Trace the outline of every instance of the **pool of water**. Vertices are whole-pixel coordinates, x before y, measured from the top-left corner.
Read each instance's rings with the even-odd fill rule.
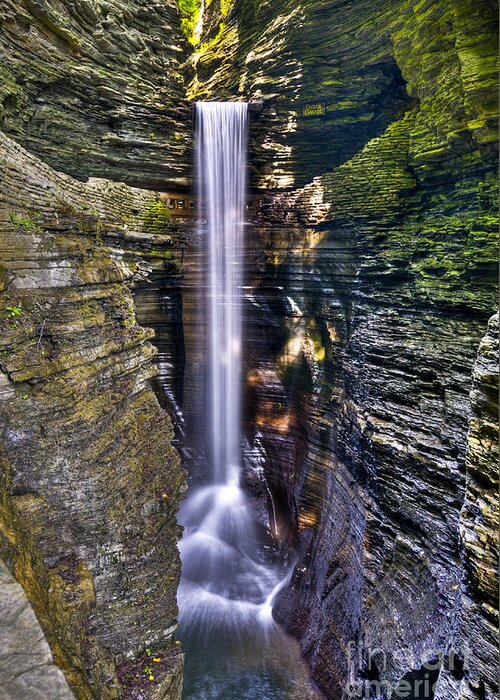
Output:
[[[230,633],[222,627],[211,631],[204,629],[192,630],[188,636],[181,638],[185,653],[184,700],[320,700],[321,696],[314,688],[310,680],[310,671],[301,656],[298,641],[286,634],[277,624],[272,624],[265,633],[261,627],[246,628]]]
[[[178,593],[179,613],[179,635],[185,655],[184,700],[314,700],[320,697],[312,688],[309,670],[301,656],[298,642],[283,631],[273,618],[272,608],[279,591],[287,586],[293,567],[270,557],[270,541],[259,535],[254,520],[253,503],[241,488],[236,475],[232,483],[191,489],[181,508],[179,519],[184,528],[184,534],[179,546],[183,563],[183,574]]]

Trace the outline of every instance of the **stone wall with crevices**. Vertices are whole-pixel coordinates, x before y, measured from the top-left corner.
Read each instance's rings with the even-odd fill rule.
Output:
[[[248,422],[250,448],[264,453],[268,483],[296,529],[300,556],[290,588],[275,612],[301,640],[304,652],[326,697],[337,699],[356,690],[361,682],[385,682],[388,696],[402,679],[425,680],[424,662],[437,663],[431,656],[450,654],[461,596],[475,597],[460,557],[460,513],[466,498],[466,454],[472,368],[479,343],[496,304],[497,270],[497,18],[494,3],[402,1],[362,3],[352,0],[260,2],[238,0],[215,11],[211,5],[195,61],[197,76],[190,89],[203,97],[261,100],[264,108],[251,127],[251,177],[258,206],[249,230],[248,389],[253,407]],[[473,645],[474,697],[494,697],[499,689],[489,681],[496,658],[489,647]],[[323,103],[325,116],[303,117],[304,103]],[[456,697],[445,685],[447,657],[440,684],[441,697]]]
[[[175,0],[150,0],[146,5],[139,0],[79,0],[75,1],[35,0],[3,0],[0,22],[0,129],[57,169],[83,180],[93,175],[152,189],[186,188],[189,175],[189,154],[191,132],[182,67],[188,56],[188,44],[180,28],[179,12]]]
[[[184,94],[190,97],[260,100],[264,107],[251,126],[251,181],[256,197],[248,244],[249,287],[246,294],[248,463],[258,454],[277,510],[276,531],[284,546],[294,536],[300,554],[291,586],[281,598],[275,614],[297,635],[325,696],[337,700],[362,680],[389,682],[387,695],[402,678],[420,674],[426,657],[476,640],[466,673],[441,670],[438,698],[493,698],[498,692],[492,671],[496,661],[490,639],[495,622],[490,525],[494,518],[489,467],[496,435],[490,413],[490,372],[482,372],[494,334],[493,325],[483,343],[470,402],[471,377],[478,346],[496,302],[496,230],[497,21],[494,2],[439,0],[239,0],[207,3],[204,33],[190,60],[175,2],[5,2],[1,21],[1,108],[3,180],[0,227],[2,246],[2,409],[3,413],[2,554],[26,591],[51,646],[53,656],[80,698],[179,697],[182,661],[172,638],[178,570],[175,512],[184,481],[172,446],[172,427],[150,386],[156,371],[151,334],[137,325],[131,287],[151,324],[162,323],[147,278],[172,297],[184,284],[184,299],[160,350],[168,356],[179,402],[197,351],[192,287],[196,265],[182,277],[177,267],[182,235],[154,193],[87,177],[97,176],[153,189],[183,189],[188,183],[191,122]],[[324,103],[323,117],[304,117],[304,103]],[[181,325],[188,357],[175,346]]]
[[[0,202],[1,280],[0,322],[2,329],[1,353],[2,471],[0,546],[3,557],[26,592],[48,640],[55,659],[78,698],[92,698],[179,697],[182,680],[182,656],[173,636],[176,625],[176,590],[180,572],[176,514],[185,479],[172,444],[172,423],[153,392],[150,381],[157,373],[151,331],[137,324],[131,289],[154,269],[167,269],[172,255],[173,224],[155,193],[96,178],[84,184],[55,171],[13,141],[1,135],[2,190]]]
[[[182,653],[172,637],[177,623],[176,590],[180,573],[176,513],[185,478],[173,445],[172,422],[153,391],[158,369],[152,331],[139,326],[132,292],[153,273],[168,278],[175,268],[177,226],[156,191],[186,190],[190,173],[191,124],[185,94],[184,63],[189,52],[175,1],[131,2],[5,0],[0,19],[0,110],[2,186],[0,200],[0,279],[2,458],[0,545],[3,558],[24,589],[50,645],[52,655],[78,698],[180,698],[182,682]]]

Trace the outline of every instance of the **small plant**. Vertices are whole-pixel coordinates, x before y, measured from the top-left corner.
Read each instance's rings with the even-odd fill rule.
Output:
[[[30,212],[28,216],[24,217],[14,213],[10,213],[10,220],[13,225],[19,228],[27,231],[36,232],[41,232],[42,229],[39,223],[40,214],[34,212]]]
[[[10,307],[5,307],[5,311],[10,318],[14,318],[20,316],[23,312],[23,311],[22,307],[16,306],[8,306]]]
[[[151,667],[147,666],[144,669],[144,673],[147,675],[149,680],[153,681],[154,679],[153,670]]]
[[[201,4],[200,0],[177,0],[177,5],[179,9],[181,17],[181,27],[187,39],[192,45],[196,45],[199,38],[196,31],[200,13],[201,11]]]
[[[229,13],[229,12],[231,5],[231,0],[220,0],[220,8],[222,17],[226,17]]]
[[[166,228],[167,228],[171,220],[171,213],[170,209],[161,198],[153,198],[147,205],[143,214],[143,220],[146,231],[150,233],[159,233]]]

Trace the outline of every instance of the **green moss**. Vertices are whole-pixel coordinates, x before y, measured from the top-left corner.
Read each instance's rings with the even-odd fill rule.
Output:
[[[196,34],[196,27],[198,22],[201,9],[201,5],[200,0],[177,0],[177,5],[181,15],[181,27],[187,39],[192,45],[196,45],[199,38]]]
[[[200,45],[198,53],[202,56],[215,50],[218,46],[225,34],[228,27],[224,22],[219,23],[219,28],[216,35],[206,41]]]
[[[9,216],[11,223],[18,228],[22,229],[26,231],[37,232],[42,232],[42,228],[39,223],[40,214],[35,212],[29,212],[29,215],[24,217],[17,214],[11,212]]]
[[[161,198],[157,197],[158,198],[152,198],[146,206],[142,215],[145,230],[150,233],[162,233],[167,228],[168,228],[171,221],[171,211]]]
[[[18,114],[24,110],[26,101],[22,89],[16,81],[15,76],[0,64],[0,119],[10,114],[14,115]]]
[[[224,19],[228,15],[231,7],[232,1],[233,0],[220,0],[220,9],[221,15]]]

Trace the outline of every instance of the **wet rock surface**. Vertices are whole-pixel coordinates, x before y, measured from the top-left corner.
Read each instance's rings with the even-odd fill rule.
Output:
[[[465,498],[460,515],[460,538],[463,572],[450,646],[462,652],[447,671],[440,676],[436,697],[462,697],[467,698],[494,697],[498,692],[498,679],[494,669],[498,667],[498,516],[498,472],[495,466],[498,460],[498,313],[490,319],[487,332],[481,341],[473,372],[473,384],[470,397],[472,410],[467,441]]]

